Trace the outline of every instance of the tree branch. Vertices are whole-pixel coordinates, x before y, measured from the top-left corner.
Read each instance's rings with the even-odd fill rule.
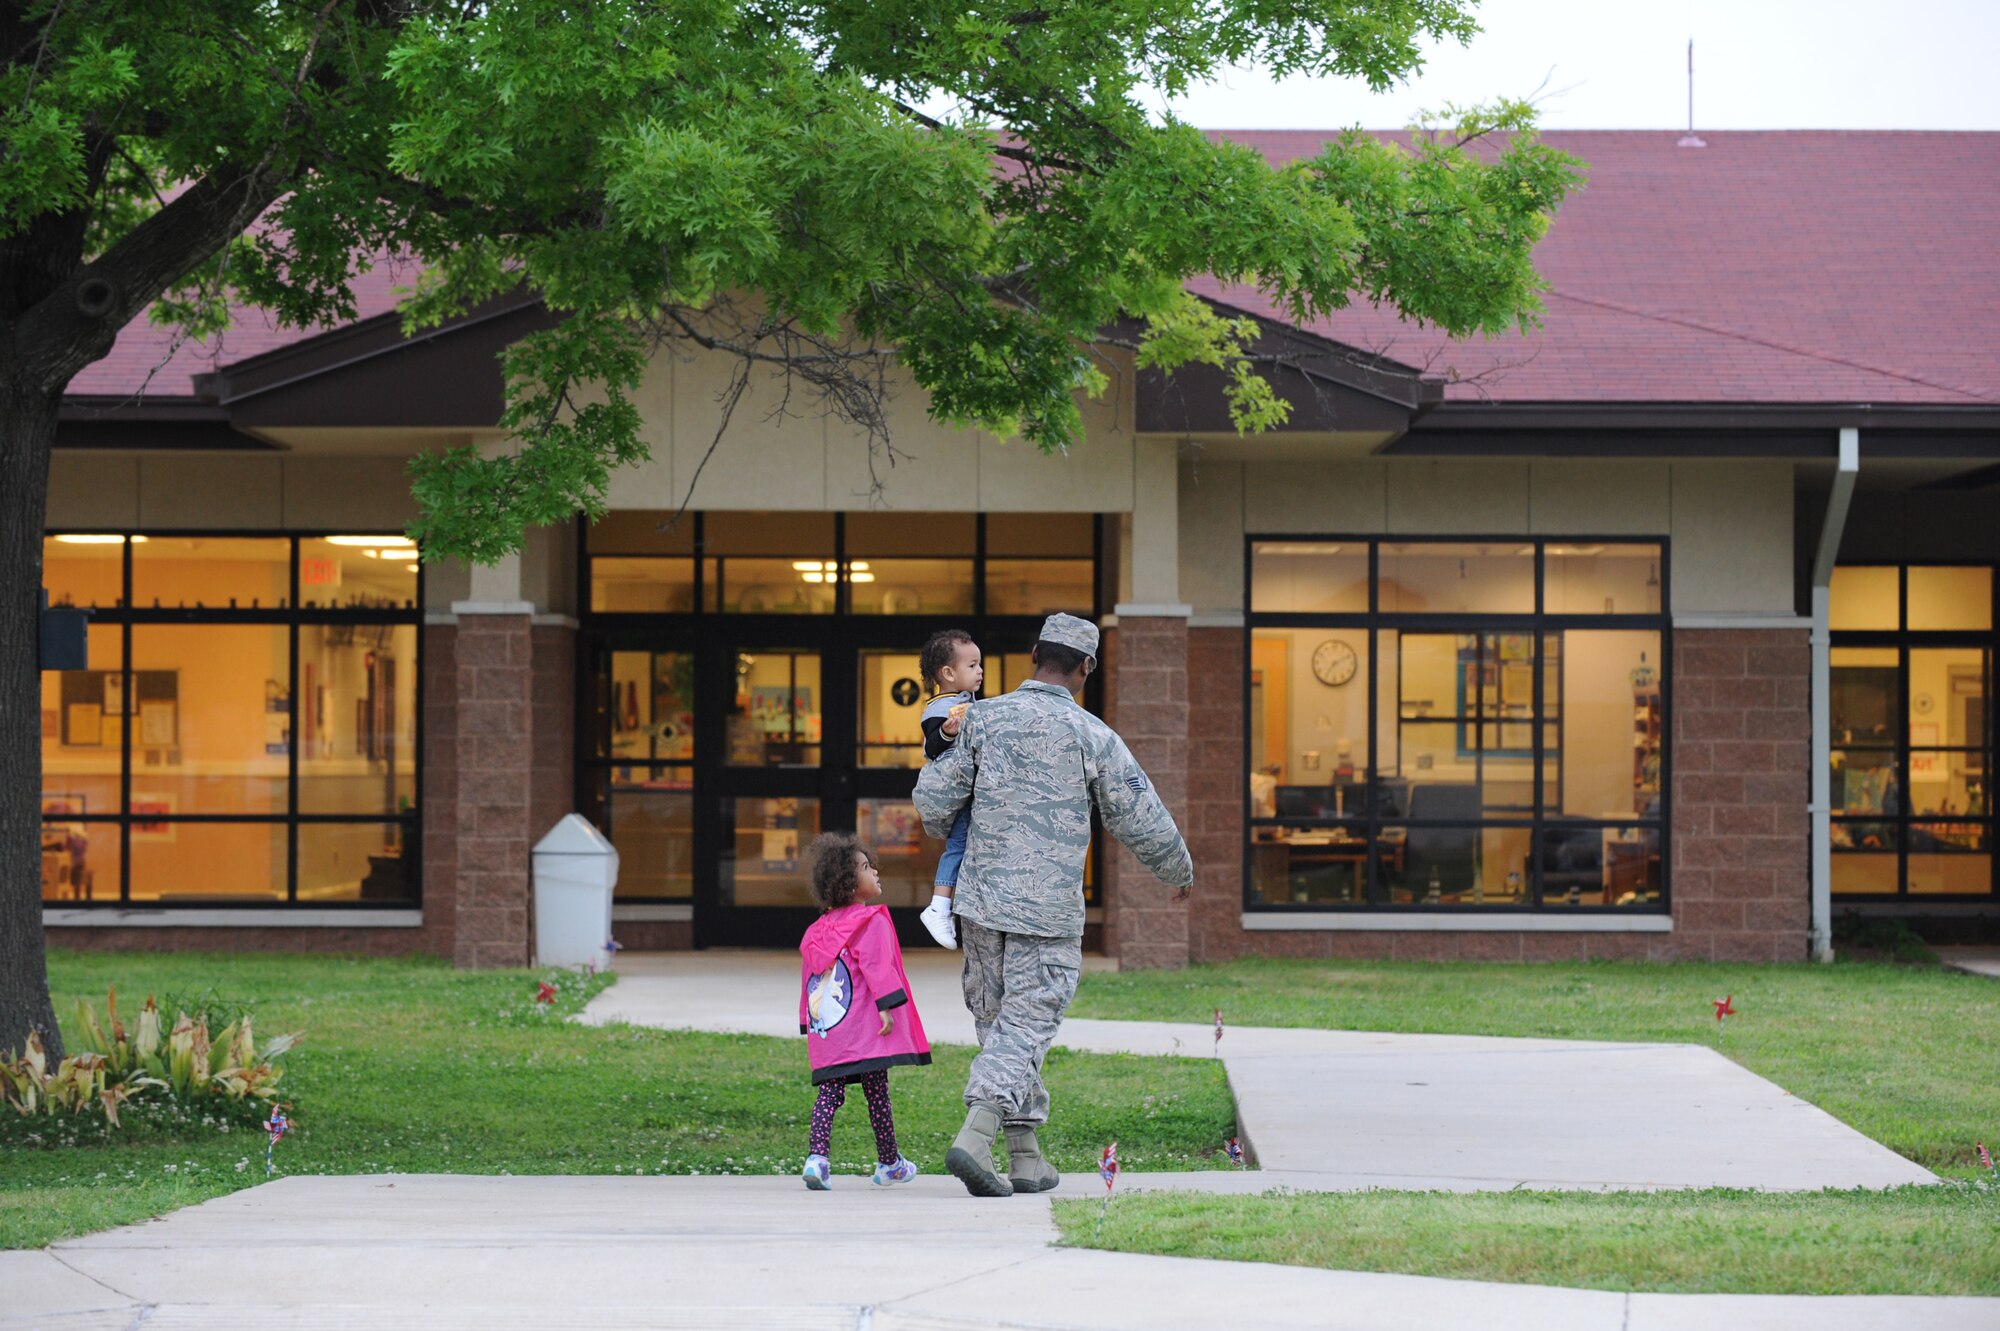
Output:
[[[291,184],[287,174],[271,169],[268,159],[249,166],[215,170],[130,231],[94,262],[83,265],[20,317],[15,330],[14,361],[25,381],[48,393],[59,393],[74,375],[108,352],[119,331],[153,301],[209,259],[275,202]]]

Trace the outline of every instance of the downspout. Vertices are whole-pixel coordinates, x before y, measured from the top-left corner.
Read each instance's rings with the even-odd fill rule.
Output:
[[[1830,671],[1830,588],[1859,466],[1858,428],[1839,430],[1838,461],[1812,573],[1811,684],[1812,712],[1812,772],[1809,811],[1811,828],[1810,941],[1812,959],[1828,963],[1834,958],[1831,937],[1831,794]]]

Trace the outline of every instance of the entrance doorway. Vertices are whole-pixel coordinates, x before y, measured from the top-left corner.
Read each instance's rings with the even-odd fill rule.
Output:
[[[906,944],[928,939],[916,915],[928,903],[942,842],[926,838],[910,798],[922,763],[920,647],[939,628],[966,627],[986,654],[985,697],[1012,690],[1032,672],[1026,652],[1041,624],[1040,606],[1002,603],[1005,613],[916,614],[847,584],[874,570],[845,556],[846,522],[835,525],[834,559],[782,563],[784,535],[794,524],[777,526],[760,563],[839,580],[834,592],[802,613],[730,613],[750,600],[730,559],[689,558],[686,608],[621,610],[614,578],[630,577],[640,558],[601,550],[601,523],[584,555],[592,608],[580,635],[579,797],[583,811],[611,836],[622,857],[618,903],[682,908],[691,914],[695,946],[792,947],[817,913],[808,893],[807,847],[821,831],[852,831],[877,854],[886,903]],[[973,580],[966,601],[988,602],[986,582],[999,572],[1010,592],[1045,581],[1049,608],[1095,613],[1095,558],[1043,559],[1040,579],[1023,578],[1024,556],[986,560],[985,521],[963,516],[977,536],[961,576]],[[897,578],[911,600],[926,594],[915,576]],[[1087,550],[1095,549],[1096,523],[1086,516]]]
[[[586,811],[610,833],[621,855],[620,899],[690,904],[697,946],[790,946],[818,912],[808,894],[806,848],[822,830],[852,831],[877,854],[886,903],[908,942],[925,938],[915,915],[929,900],[942,843],[925,837],[910,797],[924,757],[919,718],[926,697],[917,663],[922,640],[942,625],[824,621],[772,624],[746,619],[689,643],[639,630],[598,634],[587,650],[594,742],[584,781]],[[1032,673],[1026,651],[1001,651],[987,657],[986,697],[1010,690]]]

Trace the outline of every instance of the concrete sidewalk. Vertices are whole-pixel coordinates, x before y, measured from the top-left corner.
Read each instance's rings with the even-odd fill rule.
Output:
[[[1941,946],[1934,949],[1942,962],[1947,966],[1967,973],[1989,978],[2000,979],[2000,948],[1980,946]]]
[[[807,1194],[790,1178],[371,1176],[285,1179],[133,1226],[31,1252],[0,1253],[0,1329],[178,1331],[240,1324],[275,1331],[586,1327],[955,1331],[1000,1327],[1122,1331],[1204,1331],[1240,1327],[1429,1331],[1478,1326],[1490,1331],[1702,1331],[1715,1327],[1812,1331],[1987,1331],[2000,1322],[2000,1300],[1637,1295],[1056,1249],[1046,1197],[973,1201],[949,1178],[928,1177],[892,1192],[843,1178],[829,1194]]]
[[[1937,1177],[1710,1049],[1692,1046],[1377,1033],[1226,1026],[1220,1048],[1247,1143],[1269,1182],[1323,1191],[1368,1188],[1475,1190],[1530,1187],[1619,1189],[1721,1186],[1787,1190],[1937,1182]],[[790,955],[752,952],[702,952],[620,957],[620,981],[588,1006],[583,1020],[796,1037],[798,961]],[[1214,1046],[1212,1027],[1069,1018],[1059,1043],[1082,1051],[1209,1056]],[[904,960],[928,1034],[935,1043],[975,1043],[959,991],[957,954],[913,949]],[[927,1165],[941,1157],[944,1144],[913,1143],[912,1156]]]
[[[806,1193],[793,1177],[289,1177],[143,1223],[29,1252],[0,1252],[0,1331],[169,1331],[246,1323],[267,1331],[585,1327],[954,1331],[1005,1327],[1065,1331],[1205,1331],[1233,1327],[1514,1331],[1906,1331],[1986,1331],[2000,1324],[2000,1299],[1642,1295],[1057,1249],[1049,1195],[979,1201],[936,1172],[893,1191],[841,1176],[829,1194]],[[1702,1048],[1228,1028],[1222,1054],[1263,1171],[1121,1176],[1119,1193],[1160,1188],[1230,1192],[1386,1187],[1480,1189],[1524,1182],[1599,1188],[1724,1183],[1778,1188],[1929,1180],[1931,1176]],[[796,963],[763,954],[623,957],[620,982],[589,1008],[586,1019],[796,1036]],[[1078,1020],[1065,1023],[1063,1043],[1082,1049],[1207,1055],[1209,1027]],[[951,955],[911,956],[911,980],[934,1040],[971,1042]],[[1071,1178],[1054,1197],[1098,1196],[1094,1178]],[[909,1143],[911,1154],[932,1171],[944,1143]]]

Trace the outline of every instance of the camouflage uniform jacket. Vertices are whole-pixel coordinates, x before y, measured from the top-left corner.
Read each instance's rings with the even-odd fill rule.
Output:
[[[1091,834],[1090,811],[1094,801],[1104,827],[1169,888],[1182,888],[1193,883],[1192,859],[1172,817],[1120,737],[1058,686],[1030,679],[1009,695],[976,703],[965,713],[957,743],[920,772],[913,799],[930,835],[944,838],[959,810],[970,803],[970,832],[957,888],[955,913],[992,929],[1039,936],[1080,938],[1084,929],[1083,871]]]

